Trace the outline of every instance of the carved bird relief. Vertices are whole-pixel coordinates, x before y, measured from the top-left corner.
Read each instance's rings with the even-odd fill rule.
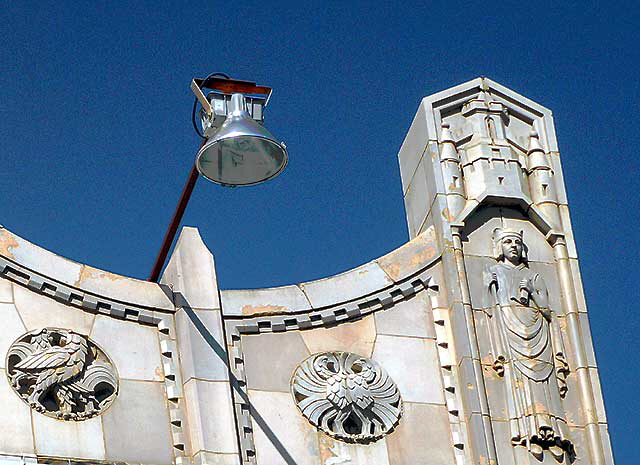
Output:
[[[99,413],[100,409],[115,396],[117,389],[117,380],[113,369],[106,356],[102,355],[95,345],[89,343],[86,337],[68,330],[49,328],[44,328],[38,333],[25,335],[11,346],[8,354],[9,366],[8,373],[13,387],[26,402],[37,411],[64,419],[84,419]]]
[[[296,369],[292,382],[292,393],[301,412],[312,424],[333,437],[350,442],[367,442],[378,439],[393,429],[399,420],[402,409],[399,390],[387,373],[373,360],[348,352],[326,352],[311,356]]]

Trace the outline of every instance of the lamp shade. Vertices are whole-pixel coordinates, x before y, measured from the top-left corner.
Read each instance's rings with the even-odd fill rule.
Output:
[[[269,131],[253,119],[247,112],[245,108],[245,100],[243,94],[233,94],[230,103],[230,110],[226,120],[217,131],[210,136],[204,146],[199,150],[196,160],[197,169],[203,176],[212,182],[227,186],[246,186],[261,183],[278,175],[286,166],[288,159],[286,147],[275,139]]]

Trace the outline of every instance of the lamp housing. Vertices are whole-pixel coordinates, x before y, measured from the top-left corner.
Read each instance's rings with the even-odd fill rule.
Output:
[[[288,154],[285,144],[277,140],[264,126],[264,111],[270,96],[271,88],[259,87],[245,81],[230,81],[254,85],[253,89],[249,87],[230,86],[228,80],[215,78],[227,85],[224,90],[216,89],[205,97],[197,83],[194,92],[203,105],[200,112],[202,131],[206,141],[196,155],[196,166],[200,174],[214,183],[230,187],[255,185],[273,178],[282,172],[288,162]],[[246,92],[246,91],[268,89],[268,93],[264,94]]]

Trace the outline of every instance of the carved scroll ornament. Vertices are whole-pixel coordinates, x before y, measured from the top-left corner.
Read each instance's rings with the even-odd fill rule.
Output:
[[[402,412],[402,403],[398,387],[382,367],[371,359],[349,352],[325,352],[312,355],[300,364],[293,374],[292,383],[292,394],[301,413],[312,424],[334,438],[349,442],[369,442],[377,440],[392,430],[397,424]]]
[[[66,420],[83,420],[101,413],[116,397],[118,390],[118,378],[113,364],[102,350],[85,336],[66,329],[46,328],[23,335],[12,344],[7,355],[7,373],[10,383],[17,394],[35,410],[51,417]]]

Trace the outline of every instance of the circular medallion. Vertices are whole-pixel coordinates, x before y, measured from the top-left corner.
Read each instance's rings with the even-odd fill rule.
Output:
[[[391,431],[397,424],[402,413],[402,403],[399,391],[395,383],[381,366],[369,358],[348,352],[325,352],[310,356],[297,367],[292,377],[291,388],[294,399],[303,416],[312,424],[332,437],[348,442],[368,442],[375,441]]]
[[[6,360],[7,374],[10,384],[18,395],[35,410],[53,418],[68,420],[83,420],[102,413],[116,397],[118,390],[118,379],[115,367],[106,354],[92,341],[87,337],[70,330],[49,327],[27,333],[22,336],[10,346]]]

